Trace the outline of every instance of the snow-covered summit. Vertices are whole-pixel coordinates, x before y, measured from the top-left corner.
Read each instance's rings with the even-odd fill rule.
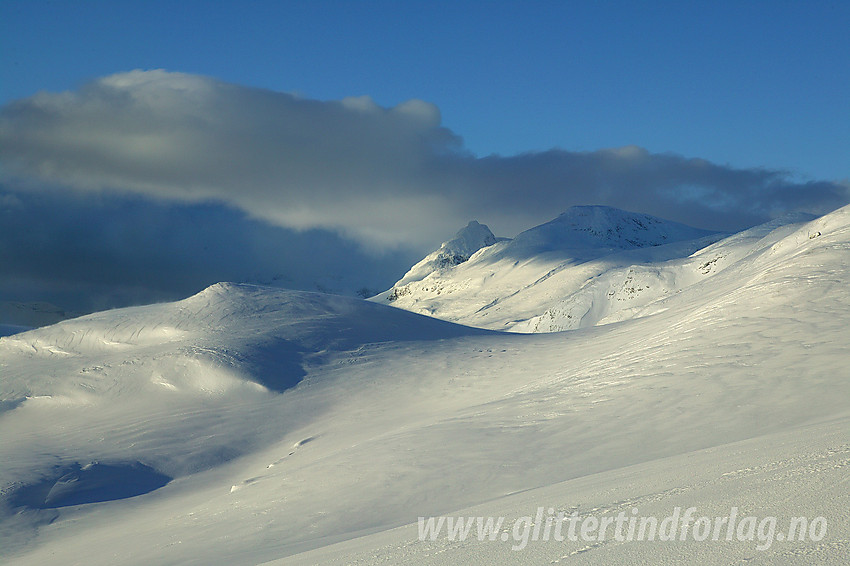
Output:
[[[691,240],[709,235],[712,233],[645,214],[630,212],[606,206],[593,205],[572,207],[551,221],[525,231],[518,235],[506,248],[512,251],[522,249],[524,254],[541,253],[556,250],[571,250],[585,248],[631,249],[656,246],[679,241]]]
[[[471,220],[465,228],[457,232],[454,238],[442,244],[438,251],[441,257],[445,257],[448,263],[457,264],[462,262],[468,260],[470,256],[480,249],[491,245],[496,242],[496,238],[488,227],[475,220]]]
[[[492,245],[499,241],[487,226],[473,219],[451,239],[442,243],[440,247],[429,254],[408,271],[399,283],[407,283],[423,279],[432,273],[442,271],[468,261],[472,255],[481,249]]]

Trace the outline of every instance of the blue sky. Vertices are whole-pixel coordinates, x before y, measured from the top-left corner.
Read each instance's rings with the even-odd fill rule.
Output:
[[[310,2],[100,1],[59,2],[4,0],[0,5],[2,53],[0,104],[41,91],[73,90],[87,80],[133,69],[163,69],[210,76],[232,83],[297,93],[325,101],[366,94],[387,108],[414,97],[438,105],[444,125],[463,138],[466,148],[480,155],[495,153],[506,155],[555,147],[578,152],[636,144],[653,152],[671,152],[735,166],[786,169],[808,178],[838,180],[850,175],[850,3],[841,1],[783,2]]]

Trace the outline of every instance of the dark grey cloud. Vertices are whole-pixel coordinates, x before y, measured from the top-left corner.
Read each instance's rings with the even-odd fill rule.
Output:
[[[459,161],[453,174],[467,186],[475,187],[469,194],[487,196],[480,200],[481,215],[490,219],[513,209],[527,217],[530,223],[574,204],[603,204],[637,212],[643,212],[701,228],[730,231],[742,229],[791,211],[803,211],[821,215],[850,202],[850,185],[826,181],[796,181],[786,172],[761,169],[737,169],[712,163],[702,159],[690,159],[674,154],[653,154],[641,148],[632,146],[591,152],[571,152],[552,150],[509,157],[493,156],[480,159]]]
[[[704,228],[738,229],[788,211],[826,212],[850,201],[848,185],[824,181],[801,182],[786,172],[758,169],[738,169],[672,154],[651,154],[637,146],[580,153],[557,150],[512,156],[476,157],[465,151],[459,137],[441,125],[437,107],[415,99],[391,108],[380,107],[367,97],[322,101],[224,83],[211,78],[161,71],[135,71],[99,79],[74,92],[56,94],[40,93],[0,109],[0,147],[4,182],[17,191],[30,191],[46,182],[84,192],[128,193],[172,201],[223,203],[277,226],[298,230],[314,228],[336,231],[374,249],[415,248],[424,252],[473,218],[489,223],[496,232],[510,236],[577,204],[605,204],[652,214]]]
[[[70,311],[81,312],[183,298],[219,281],[246,281],[297,289],[325,291],[353,295],[365,288],[374,293],[389,287],[417,257],[410,253],[367,254],[357,243],[323,229],[295,230],[275,226],[249,217],[243,212],[218,203],[169,203],[138,196],[107,193],[78,195],[52,190],[16,194],[0,188],[0,301],[48,301]]]

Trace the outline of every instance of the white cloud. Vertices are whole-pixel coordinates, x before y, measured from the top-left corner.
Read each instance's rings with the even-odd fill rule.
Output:
[[[0,147],[4,182],[21,190],[51,183],[80,191],[117,191],[180,201],[217,200],[282,227],[333,229],[374,247],[431,247],[474,217],[488,224],[505,236],[547,220],[573,204],[608,204],[661,216],[702,227],[738,228],[788,210],[823,212],[848,202],[848,187],[828,182],[797,183],[782,172],[734,169],[670,154],[651,154],[637,146],[584,153],[558,151],[478,158],[465,151],[459,137],[441,125],[438,108],[416,99],[385,109],[366,96],[323,101],[224,83],[211,78],[157,70],[128,72],[99,79],[72,93],[41,93],[0,109]]]

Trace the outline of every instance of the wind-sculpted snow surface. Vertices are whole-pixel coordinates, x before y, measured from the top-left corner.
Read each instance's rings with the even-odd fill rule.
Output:
[[[0,340],[0,425],[4,442],[0,451],[0,475],[6,508],[54,508],[50,497],[63,477],[82,467],[82,476],[71,480],[70,501],[83,502],[79,493],[114,492],[106,501],[138,495],[122,484],[139,483],[137,471],[150,469],[148,479],[181,477],[216,467],[277,438],[278,431],[268,432],[263,427],[276,395],[299,384],[312,366],[321,366],[334,356],[388,342],[424,341],[487,333],[349,298],[244,285],[218,284],[181,302],[105,311]],[[17,518],[30,525],[53,520],[54,514],[30,511]],[[13,529],[0,548],[13,548],[22,537]],[[93,485],[90,470],[112,470]],[[300,415],[283,415],[278,421],[299,423]]]
[[[57,468],[52,475],[37,483],[9,490],[8,504],[14,508],[48,509],[129,498],[148,493],[165,485],[172,479],[139,462],[106,464],[99,462],[92,462],[82,466],[77,462],[65,468]]]
[[[328,564],[590,563],[594,564],[669,563],[727,564],[731,562],[843,564],[850,546],[845,479],[850,459],[850,340],[850,207],[810,222],[782,223],[681,253],[687,243],[623,250],[619,262],[642,257],[642,264],[667,274],[668,264],[649,261],[667,246],[677,247],[681,272],[696,281],[641,307],[622,322],[557,333],[519,334],[477,330],[364,301],[222,283],[181,302],[105,312],[0,339],[0,490],[0,555],[10,564]],[[638,510],[660,517],[694,505],[699,515],[722,516],[735,506],[742,515],[823,518],[829,526],[821,539],[779,541],[760,551],[756,541],[540,541],[513,552],[513,538],[484,541],[417,538],[417,518],[450,515],[520,517],[550,507],[586,517]],[[138,481],[155,490],[92,495],[132,469],[143,471]],[[497,243],[477,252],[457,269],[505,245]],[[83,479],[79,490],[70,489],[74,474]]]

